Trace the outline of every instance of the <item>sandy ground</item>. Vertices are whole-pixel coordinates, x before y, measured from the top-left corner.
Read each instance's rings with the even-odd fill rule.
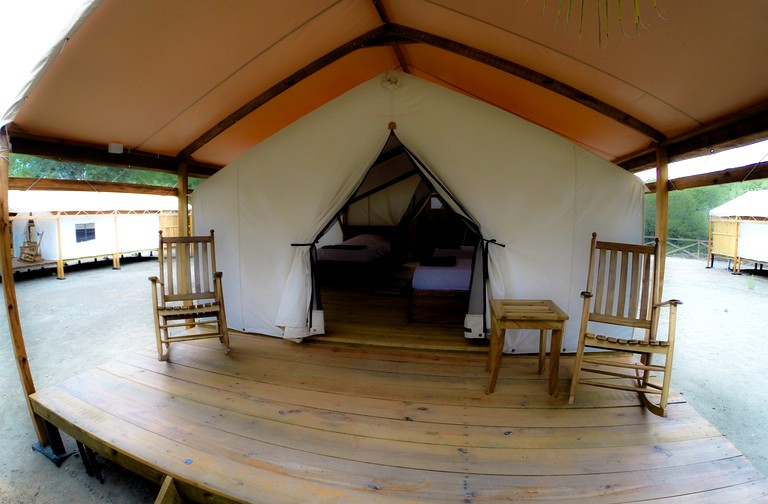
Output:
[[[768,276],[732,275],[722,263],[705,270],[703,261],[669,258],[664,298],[674,297],[683,300],[678,317],[678,340],[675,356],[673,384],[701,414],[715,425],[767,475],[768,471],[768,378],[764,359],[768,352]],[[123,265],[117,272],[108,267],[68,273],[64,281],[51,276],[17,281],[17,293],[27,350],[36,386],[41,389],[140,347],[154,345],[149,284],[147,277],[156,273],[156,261],[143,261]],[[153,502],[158,490],[156,486],[102,459],[104,483],[88,477],[78,456],[74,454],[58,468],[31,448],[35,438],[17,374],[3,309],[0,318],[0,406],[1,449],[0,454],[0,504],[73,502],[138,503]],[[68,451],[77,452],[75,442],[64,434],[64,441]]]

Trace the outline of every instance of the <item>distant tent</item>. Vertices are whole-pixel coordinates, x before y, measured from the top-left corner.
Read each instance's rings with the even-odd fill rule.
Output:
[[[733,268],[735,272],[740,271],[742,263],[746,261],[758,264],[768,264],[768,190],[759,190],[745,193],[715,208],[710,211],[710,237],[708,249],[708,261],[711,267],[715,257],[722,257],[733,261]]]
[[[158,248],[158,233],[166,219],[175,223],[178,210],[178,200],[176,196],[168,196],[104,192],[12,190],[8,192],[9,211],[12,215],[13,240],[15,255],[19,257],[22,246],[27,239],[36,241],[43,235],[39,252],[42,259],[48,261],[65,261],[105,257],[153,250]]]
[[[192,194],[195,230],[216,229],[218,245],[217,258],[225,276],[224,283],[230,326],[243,330],[293,339],[323,333],[322,313],[312,315],[311,246],[366,181],[367,173],[390,139],[390,127],[416,163],[434,176],[433,186],[450,207],[476,226],[481,237],[506,245],[488,247],[487,298],[551,298],[572,316],[565,335],[566,350],[575,348],[590,234],[595,231],[605,240],[641,242],[643,231],[643,185],[637,178],[548,131],[494,107],[403,73],[388,72],[363,84],[278,132],[199,185]],[[508,335],[508,350],[528,351],[538,343],[522,333]],[[482,313],[467,332],[475,337],[484,325]]]

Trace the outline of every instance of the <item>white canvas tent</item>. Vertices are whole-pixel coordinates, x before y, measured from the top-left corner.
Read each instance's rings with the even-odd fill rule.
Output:
[[[161,213],[176,214],[178,209],[178,197],[172,196],[102,192],[51,191],[23,191],[11,190],[8,194],[9,211],[13,214],[13,245],[17,257],[30,221],[34,222],[36,238],[42,235],[40,254],[44,261],[69,261],[156,249],[158,245],[158,232],[161,227]],[[78,236],[78,232],[87,229],[88,237]]]
[[[714,255],[734,260],[734,271],[740,271],[742,261],[758,263],[768,263],[768,190],[758,190],[745,193],[715,208],[710,211],[710,234],[709,255],[710,265]]]
[[[391,126],[402,144],[428,167],[479,225],[483,237],[506,245],[490,247],[488,294],[495,298],[550,298],[572,316],[564,339],[566,350],[574,350],[581,303],[579,295],[585,281],[589,238],[594,230],[605,240],[640,242],[643,232],[643,184],[632,175],[540,127],[484,103],[402,73],[389,72],[364,83],[275,134],[247,152],[195,189],[193,196],[195,233],[215,228],[218,242],[217,258],[222,271],[230,326],[241,330],[295,339],[324,331],[321,326],[308,326],[311,291],[309,248],[290,245],[311,243],[356,189],[387,140]],[[508,336],[507,351],[529,351],[536,343],[522,334]]]

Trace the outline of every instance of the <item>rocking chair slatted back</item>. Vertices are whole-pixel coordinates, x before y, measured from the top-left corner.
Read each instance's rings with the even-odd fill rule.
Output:
[[[159,263],[165,266],[160,269],[159,279],[166,287],[166,301],[177,301],[210,299],[214,297],[213,271],[216,272],[215,254],[208,251],[213,251],[215,246],[213,236],[204,236],[180,238],[176,237],[160,237]]]
[[[158,277],[151,277],[158,355],[160,360],[168,360],[170,344],[175,341],[184,341],[207,338],[218,338],[228,351],[229,342],[224,305],[222,285],[222,273],[216,269],[214,231],[208,236],[164,237],[161,230],[158,252],[159,272]]]
[[[651,306],[657,301],[656,288],[657,267],[654,258],[658,251],[658,241],[653,245],[630,245],[597,241],[590,260],[587,291],[593,293],[589,317],[590,321],[622,325],[646,329],[650,329],[652,322],[652,313]]]

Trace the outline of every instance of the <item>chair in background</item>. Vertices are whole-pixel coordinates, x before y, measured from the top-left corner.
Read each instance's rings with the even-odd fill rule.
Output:
[[[162,362],[169,359],[170,343],[208,338],[218,338],[229,352],[229,341],[222,290],[222,273],[216,270],[214,239],[213,229],[209,236],[173,237],[164,237],[160,230],[160,244],[158,253],[159,267],[159,276],[149,278],[152,284],[152,295],[157,343],[158,357]]]
[[[677,300],[660,302],[658,260],[659,246],[658,239],[650,246],[597,241],[597,235],[593,232],[586,290],[580,294],[584,299],[578,346],[573,375],[569,402],[573,403],[579,384],[638,392],[643,403],[654,414],[665,417],[672,367],[677,306],[682,303]],[[659,313],[662,307],[669,308],[668,325],[665,339],[658,338]],[[615,354],[608,356],[600,352],[584,353],[587,348],[634,354],[638,359],[617,359]],[[599,333],[620,334],[626,338],[603,335]],[[662,375],[660,382],[657,375]]]
[[[33,263],[37,261],[40,254],[40,249],[43,237],[44,232],[40,232],[39,236],[37,241],[25,241],[20,248],[20,254],[18,259],[24,262]]]

